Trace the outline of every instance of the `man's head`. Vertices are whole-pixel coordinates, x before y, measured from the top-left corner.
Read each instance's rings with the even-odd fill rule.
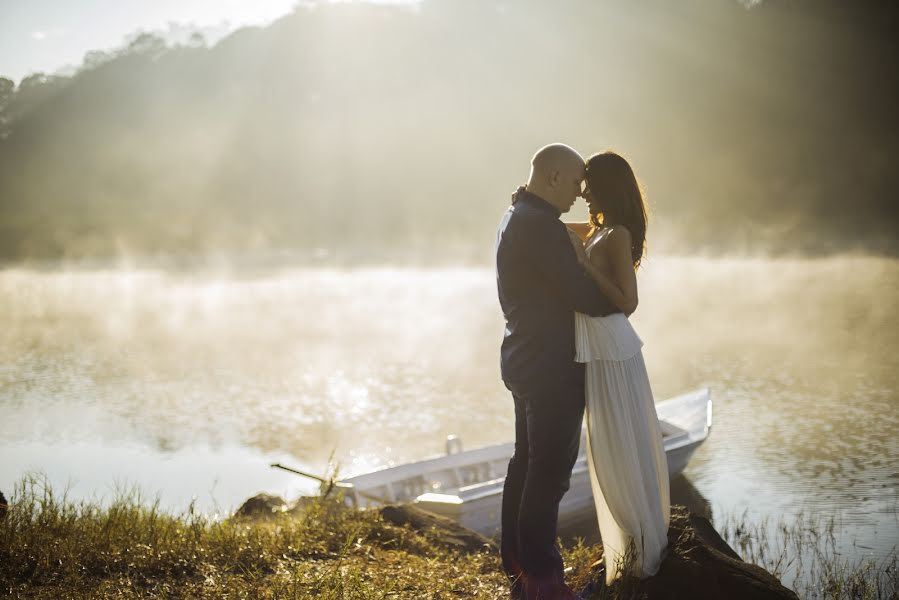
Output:
[[[569,146],[559,143],[555,143],[543,147],[536,152],[531,161],[531,170],[527,186],[528,191],[540,197],[563,213],[568,212],[581,192],[581,187],[585,174],[585,162],[578,152]]]

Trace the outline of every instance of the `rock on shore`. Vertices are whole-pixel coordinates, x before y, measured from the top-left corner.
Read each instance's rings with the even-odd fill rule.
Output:
[[[287,512],[290,508],[285,500],[279,496],[272,495],[264,493],[261,493],[246,500],[235,513],[233,517],[247,519],[257,519],[270,517],[282,513]]]
[[[482,551],[498,552],[498,546],[493,540],[466,528],[455,521],[423,510],[413,505],[404,504],[400,505],[386,505],[378,509],[384,520],[399,526],[407,526],[426,535],[432,543],[448,548],[470,553]]]
[[[670,598],[688,598],[692,600],[765,600],[769,599],[798,600],[798,595],[782,585],[778,579],[761,567],[744,562],[740,557],[721,537],[706,518],[691,513],[683,506],[672,506],[671,520],[668,534],[669,546],[668,553],[656,575],[641,581],[622,581],[619,587],[627,587],[624,597],[655,599]]]
[[[464,527],[455,521],[423,510],[412,504],[391,504],[377,508],[378,512],[384,521],[401,527],[407,527],[426,537],[429,542],[448,549],[469,553],[483,551],[498,552],[498,546],[493,540]],[[283,513],[298,514],[302,512],[305,499],[302,498],[293,504],[288,504],[282,497],[261,493],[246,501],[234,514],[235,518],[246,519],[266,519]]]

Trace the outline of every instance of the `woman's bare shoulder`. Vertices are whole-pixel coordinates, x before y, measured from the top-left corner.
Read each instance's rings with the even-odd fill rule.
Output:
[[[606,242],[610,256],[620,257],[623,261],[625,256],[629,261],[632,254],[632,237],[630,231],[623,225],[614,225],[608,233]]]
[[[632,236],[628,228],[625,225],[617,224],[610,227],[607,236],[610,242],[620,244],[626,242],[629,246],[632,239]]]

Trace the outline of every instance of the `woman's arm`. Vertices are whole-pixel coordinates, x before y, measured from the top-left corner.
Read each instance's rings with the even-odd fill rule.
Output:
[[[584,266],[596,281],[602,293],[626,315],[630,315],[636,310],[638,303],[636,276],[633,265],[631,250],[631,234],[624,226],[615,226],[609,234],[607,239],[609,260],[612,273],[611,277],[604,274],[592,264],[588,262]]]
[[[587,239],[593,226],[590,222],[562,222],[569,230],[577,235],[583,243]]]

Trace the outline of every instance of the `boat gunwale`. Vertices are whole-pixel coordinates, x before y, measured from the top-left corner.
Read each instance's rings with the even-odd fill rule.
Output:
[[[501,493],[503,488],[501,484],[506,477],[501,477],[487,481],[468,485],[461,487],[453,493],[441,492],[437,494],[455,498],[459,501],[451,503],[462,505],[493,496]],[[571,473],[572,477],[586,473],[588,468],[586,460],[578,460],[573,468]],[[676,450],[687,448],[689,452],[693,452],[705,438],[673,449]],[[426,493],[416,498],[416,502],[420,502],[419,498],[429,495]],[[439,503],[428,499],[427,502],[434,503]]]

